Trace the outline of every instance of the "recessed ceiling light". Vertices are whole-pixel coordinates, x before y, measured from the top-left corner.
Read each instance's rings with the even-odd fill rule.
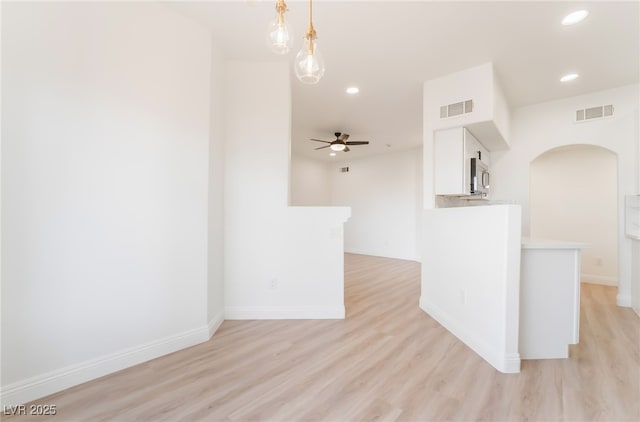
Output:
[[[562,82],[566,82],[574,80],[578,78],[579,76],[579,75],[575,73],[571,73],[561,77],[560,80]]]
[[[328,155],[332,156],[336,156],[336,153],[334,152],[332,152]]]
[[[355,94],[359,93],[359,88],[354,86],[353,87],[349,87],[346,89],[346,93],[351,94]]]
[[[589,12],[586,10],[581,10],[570,13],[569,15],[565,16],[563,20],[562,21],[562,25],[569,26],[569,25],[573,25],[580,22],[586,18],[588,16]]]

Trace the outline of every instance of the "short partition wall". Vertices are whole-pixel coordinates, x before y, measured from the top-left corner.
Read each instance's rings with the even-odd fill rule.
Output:
[[[345,319],[344,292],[344,269],[343,226],[350,216],[350,209],[346,207],[283,207],[278,215],[260,230],[266,235],[264,239],[255,238],[250,244],[231,239],[227,244],[226,293],[225,320],[284,319]]]
[[[518,351],[519,291],[521,244],[521,207],[517,205],[488,205],[482,206],[430,209],[424,211],[423,225],[422,284],[420,307],[498,370],[507,373],[520,372],[520,357]]]

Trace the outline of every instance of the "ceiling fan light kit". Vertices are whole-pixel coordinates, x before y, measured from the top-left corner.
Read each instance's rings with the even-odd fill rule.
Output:
[[[334,135],[337,138],[333,141],[328,141],[316,139],[309,139],[312,141],[326,143],[327,145],[320,147],[314,149],[319,151],[320,149],[329,148],[333,151],[339,151],[348,152],[350,151],[349,146],[360,145],[366,145],[370,143],[367,141],[347,141],[350,135],[339,132],[335,132]],[[332,156],[336,154],[333,152]]]
[[[317,84],[324,74],[325,70],[324,60],[317,47],[317,35],[312,23],[312,0],[309,0],[309,23],[304,42],[294,61],[294,70],[297,78],[302,82],[306,84]],[[284,13],[288,10],[284,0],[277,0],[276,5],[277,16],[269,24],[267,41],[272,51],[277,54],[285,54],[291,49],[291,28],[284,18]]]

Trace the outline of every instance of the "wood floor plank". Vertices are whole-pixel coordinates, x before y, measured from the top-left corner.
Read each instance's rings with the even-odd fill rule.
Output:
[[[582,286],[580,343],[570,347],[570,359],[524,361],[520,374],[500,374],[419,308],[420,282],[420,264],[410,261],[350,254],[345,254],[345,320],[292,321],[225,321],[210,341],[104,377],[38,400],[33,404],[57,404],[58,415],[50,418],[40,416],[4,417],[8,421],[227,421],[402,421],[479,420],[584,421],[589,420],[640,421],[640,320],[633,311],[615,306],[616,288],[586,284]]]

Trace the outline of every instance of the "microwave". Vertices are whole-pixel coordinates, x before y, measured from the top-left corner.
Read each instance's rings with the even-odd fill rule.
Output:
[[[488,166],[478,158],[471,158],[470,167],[470,195],[480,195],[485,196],[489,193],[490,183],[490,176]]]

